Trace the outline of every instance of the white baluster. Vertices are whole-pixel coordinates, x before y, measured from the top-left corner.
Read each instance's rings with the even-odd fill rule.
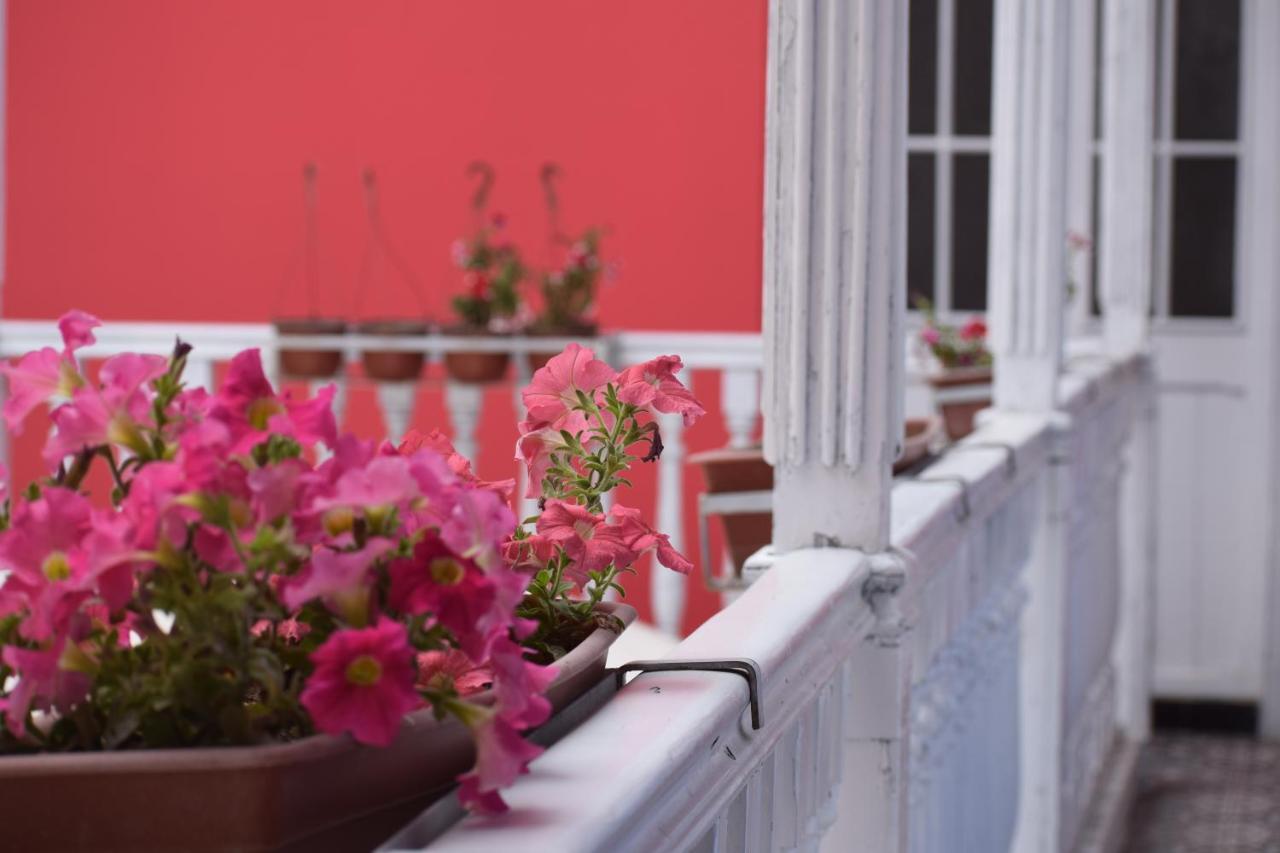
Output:
[[[759,394],[759,373],[756,369],[731,367],[723,370],[721,380],[721,407],[729,435],[729,445],[736,448],[747,447],[753,443],[754,430],[760,407]]]
[[[184,383],[188,389],[203,388],[211,393],[215,390],[214,373],[214,363],[208,359],[196,357],[197,350],[193,350],[188,358],[184,372]]]
[[[683,423],[680,414],[658,414],[658,419],[664,447],[658,466],[657,489],[657,529],[668,535],[674,548],[683,551],[684,461]],[[654,562],[651,583],[652,597],[656,623],[662,631],[680,636],[686,594],[685,577]]]
[[[386,428],[387,438],[393,443],[399,443],[410,426],[418,386],[416,382],[378,382],[377,387],[377,396]]]
[[[331,409],[340,435],[347,404],[348,384],[344,375],[340,374],[332,380],[313,380],[308,385],[309,394],[313,396],[328,385],[333,385],[335,392],[331,402]],[[317,461],[322,461],[332,456],[332,448],[318,447],[317,452]]]
[[[513,356],[517,381],[514,387],[514,405],[518,419],[523,420],[526,414],[522,393],[531,378],[528,352],[516,352]],[[526,497],[528,486],[528,473],[526,465],[520,462],[518,466],[517,484],[518,492],[518,508],[521,519],[529,517],[538,512],[537,499]]]
[[[479,384],[448,381],[445,388],[445,400],[453,430],[453,443],[456,450],[463,456],[475,463],[477,450],[476,434],[483,403],[485,386]]]

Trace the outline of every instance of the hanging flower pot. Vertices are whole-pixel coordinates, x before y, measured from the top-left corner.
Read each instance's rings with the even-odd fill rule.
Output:
[[[192,851],[265,850],[371,850],[424,808],[450,791],[456,777],[475,763],[473,737],[458,721],[436,721],[432,710],[424,709],[407,716],[390,748],[367,747],[345,736],[317,735],[292,742],[251,746],[0,756],[0,796],[6,804],[5,841],[9,848],[27,853],[59,853],[161,849]],[[606,622],[556,663],[557,675],[545,694],[555,712],[563,709],[603,677],[610,647],[636,616],[633,607],[607,602],[597,605]],[[467,697],[478,705],[492,704],[493,697],[482,692]],[[58,818],[50,819],[49,803],[58,803]],[[139,818],[139,804],[145,804],[146,819]]]
[[[343,366],[343,350],[334,348],[298,348],[281,346],[278,352],[279,367],[282,374],[290,378],[307,379],[321,379],[335,376]],[[283,339],[292,336],[329,336],[346,334],[347,324],[343,319],[313,318],[278,318],[273,322],[277,335]]]
[[[944,420],[948,437],[953,441],[959,440],[973,431],[975,418],[978,412],[992,405],[992,367],[974,367],[969,368],[952,368],[930,377],[928,381],[934,390],[936,404]]]
[[[559,326],[554,326],[536,323],[528,328],[525,333],[528,337],[565,338],[574,339],[583,344],[599,334],[598,326],[595,322],[580,321],[578,322],[567,322]],[[531,372],[541,369],[559,351],[531,351],[528,356],[529,368]]]
[[[505,351],[495,352],[485,352],[460,350],[445,352],[443,359],[447,375],[454,381],[473,384],[498,382],[505,378],[510,362],[510,353]],[[447,335],[463,337],[497,337],[487,329],[463,325],[444,330]]]
[[[366,376],[372,379],[383,381],[405,381],[416,380],[421,374],[425,361],[424,351],[402,350],[381,350],[365,348],[361,354],[362,365]],[[430,325],[424,321],[406,320],[374,320],[361,322],[356,328],[357,333],[363,336],[408,339],[422,339],[430,332]]]

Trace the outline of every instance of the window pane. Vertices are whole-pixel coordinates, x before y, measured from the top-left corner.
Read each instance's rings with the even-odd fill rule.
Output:
[[[917,298],[924,298],[934,302],[935,235],[934,230],[935,200],[935,154],[914,153],[908,156],[908,205],[907,209],[908,245],[907,273],[908,305],[913,307]]]
[[[933,134],[936,129],[937,0],[917,0],[910,5],[909,80],[909,123],[908,132],[912,134]]]
[[[955,11],[954,132],[961,135],[989,135],[991,126],[993,7],[993,0],[965,0],[956,4]]]
[[[1174,316],[1231,317],[1234,310],[1234,278],[1236,163],[1233,158],[1175,158],[1173,179],[1172,278],[1170,313]]]
[[[988,234],[989,157],[985,154],[963,154],[955,156],[953,162],[952,305],[956,310],[983,311],[986,306]]]
[[[1237,134],[1240,45],[1240,0],[1178,0],[1176,23],[1176,82],[1175,95],[1176,139],[1235,139]]]

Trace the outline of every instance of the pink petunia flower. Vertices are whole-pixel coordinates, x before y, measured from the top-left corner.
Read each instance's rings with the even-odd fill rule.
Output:
[[[125,353],[113,357],[103,364],[100,374],[101,388],[81,387],[75,391],[69,403],[54,410],[51,415],[57,429],[50,437],[44,451],[45,461],[53,467],[66,456],[86,448],[102,445],[117,445],[135,452],[147,451],[141,427],[150,423],[152,395],[149,384],[167,370],[167,360],[160,356]]]
[[[935,346],[941,341],[941,334],[937,328],[931,325],[925,325],[920,332],[920,338],[927,346]]]
[[[615,371],[604,362],[596,358],[594,352],[576,343],[570,343],[564,351],[550,359],[546,365],[535,372],[530,383],[521,393],[530,419],[547,422],[557,430],[565,423],[579,404],[578,392],[592,398],[596,390],[617,378]]]
[[[561,547],[572,562],[565,575],[579,584],[587,582],[589,572],[598,571],[611,564],[623,569],[630,565],[638,555],[623,539],[619,528],[607,524],[603,515],[592,514],[584,505],[553,499],[548,501],[537,522],[537,532],[551,542]]]
[[[231,361],[226,379],[211,405],[210,416],[224,423],[230,429],[233,453],[245,453],[272,433],[291,437],[307,448],[321,441],[328,447],[334,447],[337,435],[337,426],[332,410],[332,399],[337,390],[332,385],[324,387],[310,400],[294,401],[289,394],[278,395],[264,374],[259,349],[250,349],[237,354]]]
[[[424,652],[417,654],[418,685],[424,689],[442,691],[453,689],[461,696],[471,695],[487,689],[493,681],[493,674],[487,666],[476,666],[466,654],[457,650],[450,649]]]
[[[393,742],[403,717],[424,703],[415,688],[417,669],[414,650],[409,643],[405,626],[384,618],[369,628],[338,630],[310,656],[315,668],[301,695],[301,701],[319,730],[334,735],[349,732],[358,742],[385,747]]]
[[[617,531],[617,535],[633,550],[638,554],[653,551],[658,560],[663,566],[683,574],[689,574],[694,568],[693,563],[671,545],[668,535],[659,532],[644,522],[640,510],[614,504],[609,513],[609,520]]]
[[[462,490],[456,496],[450,514],[441,526],[441,535],[444,541],[455,553],[472,560],[488,573],[502,567],[501,552],[503,544],[514,530],[516,519],[509,505],[492,491]]]
[[[309,564],[300,572],[283,583],[280,590],[281,599],[289,609],[296,611],[309,601],[319,599],[349,624],[359,627],[367,623],[369,612],[371,579],[369,570],[373,563],[387,552],[393,545],[388,540],[374,539],[358,551],[340,552],[320,547],[314,550]]]
[[[68,710],[87,695],[90,682],[88,675],[64,665],[64,652],[71,643],[60,640],[47,649],[29,649],[13,646],[5,646],[0,656],[4,663],[14,671],[18,679],[16,686],[0,703],[3,707],[7,727],[18,738],[26,735],[26,719],[29,711],[34,707],[41,710]]]
[[[96,318],[78,311],[70,311],[58,321],[64,344],[61,353],[51,347],[29,352],[13,363],[0,364],[0,373],[9,380],[9,395],[3,407],[3,414],[10,431],[20,433],[22,423],[28,414],[40,404],[58,398],[68,398],[85,383],[73,354],[78,349],[95,341],[90,329],[102,324]]]
[[[448,437],[437,429],[433,429],[427,434],[412,428],[404,437],[397,449],[401,455],[414,455],[421,449],[431,450],[445,459],[450,470],[462,481],[480,488],[495,491],[505,500],[509,500],[514,490],[514,480],[490,481],[483,481],[473,472],[471,462],[457,451]]]
[[[96,339],[91,330],[102,325],[101,321],[96,317],[85,312],[73,309],[63,314],[59,319],[57,324],[64,343],[64,352],[68,356],[76,350],[95,343]]]
[[[618,377],[618,398],[624,402],[639,406],[650,406],[661,413],[681,413],[685,426],[690,426],[706,412],[694,395],[674,376],[683,366],[679,356],[660,356],[645,363],[627,368]]]
[[[459,798],[468,809],[479,814],[497,814],[508,810],[498,791],[513,783],[520,774],[527,772],[529,762],[542,753],[541,748],[524,740],[516,728],[500,716],[497,710],[472,705],[465,720],[476,742],[477,756],[474,769],[459,777]]]
[[[19,629],[24,638],[42,642],[67,631],[70,622],[82,604],[97,594],[113,609],[121,608],[132,592],[132,569],[128,562],[133,554],[126,542],[128,521],[105,513],[94,515],[87,498],[66,489],[48,488],[38,500],[20,503],[14,510],[10,528],[0,534],[0,567],[12,573],[4,580],[3,589],[11,605],[16,603],[25,615]]]

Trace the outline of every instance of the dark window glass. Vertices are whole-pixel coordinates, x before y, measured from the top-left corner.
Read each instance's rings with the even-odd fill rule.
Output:
[[[1241,0],[1178,0],[1176,23],[1175,137],[1179,139],[1235,139],[1237,134],[1240,45]]]
[[[1234,310],[1234,276],[1236,163],[1233,158],[1175,158],[1173,174],[1172,280],[1170,310],[1172,316],[1231,317]]]
[[[917,0],[910,4],[909,67],[909,123],[908,132],[912,134],[933,134],[936,130],[937,0]]]
[[[1095,58],[1094,81],[1093,116],[1094,140],[1102,140],[1103,91],[1104,47],[1104,9],[1102,0],[1095,0],[1095,11],[1094,48]]]
[[[957,154],[953,159],[952,307],[958,310],[983,311],[986,307],[988,232],[989,157],[985,154]]]
[[[954,132],[961,135],[989,135],[991,127],[993,0],[965,0],[957,3],[955,11],[954,82]]]
[[[1090,311],[1093,316],[1101,316],[1099,272],[1099,241],[1101,233],[1100,224],[1100,160],[1099,156],[1092,156],[1091,162],[1092,199],[1091,204],[1091,234],[1093,242],[1091,247],[1089,260],[1090,268]]]
[[[908,205],[907,209],[908,245],[907,273],[908,305],[913,307],[918,297],[934,301],[935,236],[934,231],[935,199],[935,158],[934,154],[914,153],[908,156]]]

